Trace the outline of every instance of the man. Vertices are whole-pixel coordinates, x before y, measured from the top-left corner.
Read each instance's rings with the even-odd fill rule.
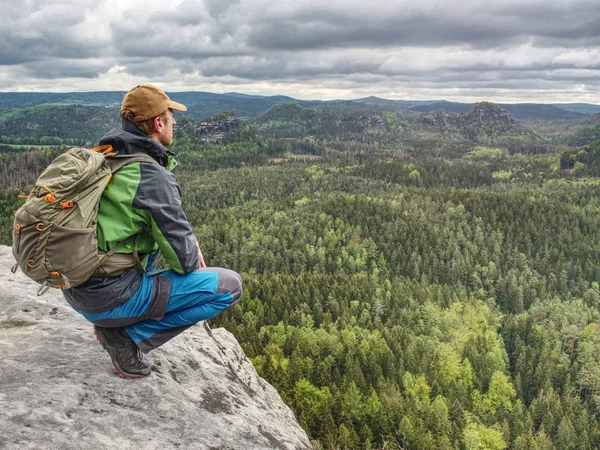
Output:
[[[127,92],[121,107],[122,128],[109,131],[100,141],[100,145],[110,145],[117,155],[143,154],[152,157],[146,162],[131,162],[114,173],[99,202],[97,224],[98,246],[100,251],[107,252],[126,238],[127,242],[81,286],[63,290],[66,299],[72,307],[93,323],[97,339],[110,356],[115,370],[122,378],[137,378],[149,376],[151,372],[140,356],[156,348],[197,322],[208,319],[238,302],[242,291],[240,275],[232,271],[219,268],[206,268],[203,257],[191,227],[182,209],[180,189],[170,171],[176,164],[172,154],[165,147],[172,143],[174,125],[173,110],[186,111],[185,105],[173,101],[160,89],[151,85],[139,85]],[[149,271],[159,250],[171,268],[160,273]]]

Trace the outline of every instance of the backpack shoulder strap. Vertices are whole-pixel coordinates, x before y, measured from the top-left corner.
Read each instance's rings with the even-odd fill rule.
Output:
[[[144,162],[158,164],[158,162],[150,156],[144,153],[136,153],[129,155],[118,155],[107,157],[107,162],[110,168],[113,173],[117,171],[124,166],[130,163],[135,162]]]
[[[134,153],[136,154],[124,155],[111,155],[106,158],[107,163],[112,173],[114,173],[129,163],[138,162],[143,162],[157,164],[159,163],[146,153]],[[117,244],[109,250],[106,254],[102,256],[99,266],[103,265],[109,258],[129,240],[129,236]],[[133,257],[136,261],[139,267],[145,272],[147,272],[139,257],[137,250],[137,242],[139,233],[134,235],[133,250]]]

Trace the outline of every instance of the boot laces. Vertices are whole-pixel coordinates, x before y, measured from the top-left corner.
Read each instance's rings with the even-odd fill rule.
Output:
[[[143,352],[139,348],[139,347],[132,342],[131,345],[125,345],[117,347],[115,350],[117,358],[125,367],[138,369],[147,367],[143,360]]]

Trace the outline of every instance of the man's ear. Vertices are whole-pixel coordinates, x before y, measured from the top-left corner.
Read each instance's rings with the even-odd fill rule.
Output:
[[[159,131],[163,128],[163,124],[161,120],[160,116],[158,116],[154,118],[153,121],[154,130]]]

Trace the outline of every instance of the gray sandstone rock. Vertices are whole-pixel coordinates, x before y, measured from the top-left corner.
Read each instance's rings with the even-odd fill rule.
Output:
[[[233,115],[214,122],[200,122],[197,126],[195,132],[196,138],[197,136],[201,142],[217,143],[226,136],[239,128],[241,124],[241,120]]]
[[[59,291],[52,290],[40,297],[36,295],[39,286],[19,272],[10,274],[13,259],[9,247],[0,246],[0,449],[212,449],[310,449],[309,439],[273,387],[259,377],[234,337],[224,329],[211,330],[206,326],[198,324],[147,356],[153,367],[152,377],[140,380],[123,380],[113,372],[110,358],[95,341],[91,325],[68,306]]]

